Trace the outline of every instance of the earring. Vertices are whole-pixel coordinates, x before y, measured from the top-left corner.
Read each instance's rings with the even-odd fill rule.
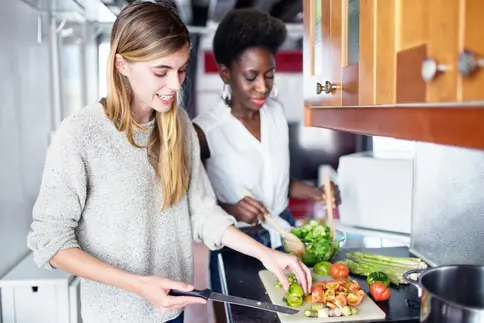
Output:
[[[230,101],[231,97],[231,90],[230,85],[225,83],[223,86],[222,97],[223,100],[226,101]]]
[[[276,98],[278,95],[278,90],[276,86],[277,85],[273,85],[273,87],[270,95],[272,98]]]

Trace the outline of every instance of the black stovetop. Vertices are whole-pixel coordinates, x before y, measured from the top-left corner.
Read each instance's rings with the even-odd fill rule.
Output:
[[[255,259],[225,248],[221,253],[223,271],[221,271],[222,284],[227,288],[223,291],[234,296],[238,296],[267,302],[271,302],[258,275],[259,271],[264,269],[261,263]],[[420,304],[416,288],[410,285],[402,285],[397,287],[391,286],[392,295],[389,301],[377,304],[387,315],[385,322],[404,323],[415,323],[419,322]],[[280,321],[275,313],[234,305],[227,305],[227,314],[230,323],[279,323]],[[378,249],[365,248],[343,249],[335,260],[343,259],[346,251],[357,251],[382,254],[386,255],[406,257],[411,256],[407,247],[394,247],[392,248],[376,248]],[[368,293],[368,287],[364,280],[357,276],[353,277],[360,282],[363,289]]]

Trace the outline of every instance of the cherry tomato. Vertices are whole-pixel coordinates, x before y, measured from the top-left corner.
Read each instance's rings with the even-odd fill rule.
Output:
[[[332,277],[336,279],[341,278],[345,278],[349,276],[349,269],[347,265],[339,263],[335,263],[330,266],[330,274]]]
[[[376,301],[385,301],[389,299],[391,295],[391,292],[385,284],[381,282],[374,282],[370,287],[370,292],[373,297]]]

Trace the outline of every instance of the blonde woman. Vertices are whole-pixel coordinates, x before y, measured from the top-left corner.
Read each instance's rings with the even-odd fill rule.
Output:
[[[137,2],[126,7],[119,15],[113,27],[108,67],[108,95],[106,99],[86,107],[74,116],[63,121],[48,152],[40,192],[33,211],[33,221],[27,244],[33,251],[37,265],[49,269],[57,268],[83,278],[81,285],[82,316],[84,323],[116,322],[121,323],[183,322],[182,309],[189,304],[205,303],[200,298],[174,297],[168,294],[171,289],[186,291],[193,289],[193,240],[202,241],[213,250],[226,246],[258,259],[287,285],[283,270],[292,269],[307,292],[311,284],[311,273],[296,257],[278,252],[264,246],[234,228],[235,220],[219,207],[200,160],[200,150],[196,134],[185,112],[177,107],[177,94],[184,79],[190,46],[187,28],[172,9],[164,5],[147,2]]]

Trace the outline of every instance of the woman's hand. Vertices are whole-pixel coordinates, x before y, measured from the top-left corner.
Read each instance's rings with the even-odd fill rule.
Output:
[[[235,204],[227,205],[223,206],[226,211],[233,216],[240,222],[244,222],[250,224],[258,224],[259,220],[264,221],[264,215],[268,212],[264,205],[260,202],[252,198],[247,196]]]
[[[267,269],[276,275],[286,291],[289,289],[289,282],[283,270],[289,269],[293,272],[304,291],[306,295],[311,292],[312,280],[312,275],[310,269],[299,260],[296,256],[280,252],[273,249],[267,248],[262,254],[259,259]]]
[[[163,312],[185,307],[190,304],[204,304],[207,302],[203,299],[198,297],[190,297],[180,296],[176,297],[167,295],[171,289],[183,291],[190,291],[194,289],[194,287],[185,283],[180,282],[157,276],[141,276],[139,279],[138,294],[143,297],[155,306],[159,310]]]
[[[319,201],[325,203],[325,195],[324,184],[322,187],[318,188],[301,181],[291,179],[290,186],[289,196],[293,198],[303,199],[307,199],[315,201]],[[333,204],[337,205],[341,204],[341,199],[339,187],[331,181],[332,190],[333,194]]]

